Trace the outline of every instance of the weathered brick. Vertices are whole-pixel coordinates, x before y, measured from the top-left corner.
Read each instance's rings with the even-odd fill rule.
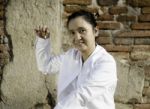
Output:
[[[150,109],[150,104],[135,104],[134,107],[134,109]]]
[[[4,44],[0,44],[0,52],[6,51],[7,49],[5,45]]]
[[[5,0],[0,0],[0,5],[4,5],[3,4]]]
[[[64,4],[75,5],[73,4],[82,5],[90,5],[92,2],[92,0],[64,0],[63,3]]]
[[[64,10],[69,13],[71,13],[81,10],[90,11],[88,12],[97,13],[98,12],[98,8],[94,8],[83,6],[75,5],[71,5],[69,6],[65,6],[65,9]]]
[[[99,33],[98,37],[111,37],[111,36],[110,32],[108,32],[101,30],[103,31],[99,31]]]
[[[109,8],[109,13],[112,14],[118,14],[127,13],[128,11],[127,7],[123,7],[117,6],[118,7],[113,7]]]
[[[127,52],[110,52],[113,56],[120,59],[124,59],[129,60],[129,53]]]
[[[103,6],[107,6],[116,5],[118,2],[118,0],[97,0],[98,4],[98,5]]]
[[[132,30],[133,29],[140,30],[150,29],[150,23],[135,23],[131,25]]]
[[[140,15],[138,18],[139,21],[150,21],[150,14],[142,14],[144,15]]]
[[[0,27],[0,35],[4,35],[4,27]]]
[[[9,58],[9,53],[6,51],[2,53],[0,53],[0,59]]]
[[[111,42],[111,38],[109,37],[97,37],[96,40],[97,43],[101,45],[102,44],[110,44]]]
[[[137,61],[143,61],[150,60],[150,53],[146,51],[134,51],[136,52],[131,52],[130,58],[132,59],[130,60]]]
[[[118,45],[120,46],[110,45],[102,45],[107,51],[114,52],[130,52],[131,50],[131,46],[126,46]]]
[[[123,22],[132,21],[136,21],[136,16],[130,15],[120,15],[117,17],[117,21]]]
[[[134,45],[133,47],[132,45],[132,50],[133,52],[140,51],[150,51],[150,46],[148,45]]]
[[[139,45],[150,45],[150,38],[137,38],[133,39],[135,40],[134,44]]]
[[[149,66],[145,66],[144,68],[145,74],[145,76],[150,78],[150,64]]]
[[[114,20],[114,16],[112,15],[107,14],[104,14],[100,15],[97,19],[97,20],[106,21],[113,21]]]
[[[114,43],[117,45],[130,45],[134,43],[134,39],[132,38],[114,38]]]
[[[2,66],[6,65],[9,61],[9,59],[5,58],[7,59],[0,59],[0,66]]]
[[[150,46],[148,45],[135,45],[133,46],[132,47],[131,56],[130,56],[132,60],[136,60],[134,61],[141,60],[146,60],[150,59],[150,55],[149,50],[150,52]],[[142,65],[143,65],[143,64],[142,63]]]
[[[110,29],[111,30],[120,29],[120,23],[116,22],[110,22],[112,23],[106,22],[108,23],[104,22],[106,23],[99,22],[98,24],[98,28],[101,29]]]
[[[131,31],[121,32],[116,35],[118,37],[150,37],[150,31],[141,31],[133,30]]]
[[[4,18],[4,11],[0,11],[0,18]]]
[[[4,10],[4,5],[0,5],[0,11]]]
[[[141,7],[146,6],[150,6],[150,0],[127,0],[127,4],[130,4],[132,6]]]
[[[142,9],[142,13],[145,14],[150,14],[150,7],[143,7]]]
[[[0,27],[4,27],[4,21],[2,20],[0,20]]]

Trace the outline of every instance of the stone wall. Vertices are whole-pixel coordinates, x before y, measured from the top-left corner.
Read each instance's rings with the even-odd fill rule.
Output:
[[[150,0],[41,0],[19,0],[0,0],[0,70],[0,109],[48,109],[51,107],[52,109],[55,104],[56,94],[56,79],[55,75],[47,76],[43,75],[37,71],[36,63],[34,53],[34,42],[35,38],[33,30],[39,25],[47,25],[51,31],[51,41],[54,54],[57,54],[67,50],[67,49],[71,47],[71,42],[68,36],[66,25],[66,20],[68,15],[73,12],[82,9],[87,10],[93,13],[97,19],[99,31],[99,35],[96,39],[97,43],[101,45],[109,51],[115,58],[117,62],[118,76],[118,84],[117,89],[115,95],[116,109],[150,109],[150,22]]]

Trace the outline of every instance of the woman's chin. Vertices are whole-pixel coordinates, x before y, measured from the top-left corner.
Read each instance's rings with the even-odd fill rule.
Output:
[[[87,50],[87,47],[83,44],[81,45],[80,45],[76,47],[79,51],[83,52]]]

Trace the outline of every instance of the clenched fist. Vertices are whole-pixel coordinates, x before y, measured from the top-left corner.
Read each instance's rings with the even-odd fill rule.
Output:
[[[35,31],[36,35],[40,37],[41,38],[45,39],[50,37],[50,32],[49,32],[47,27],[42,27],[40,25],[38,29],[35,29]]]

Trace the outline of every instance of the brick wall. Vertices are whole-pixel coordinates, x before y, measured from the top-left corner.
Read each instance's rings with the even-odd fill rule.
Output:
[[[78,10],[83,9],[89,11],[93,13],[97,16],[98,27],[100,32],[99,36],[96,39],[97,43],[101,45],[105,48],[111,53],[115,56],[121,58],[121,59],[125,59],[132,63],[140,64],[140,66],[144,68],[145,72],[145,81],[143,91],[143,98],[141,102],[136,102],[133,100],[134,101],[126,104],[133,104],[133,109],[150,109],[150,56],[150,0],[64,0],[63,3],[64,7],[64,11],[63,15],[64,19],[71,13]]]

